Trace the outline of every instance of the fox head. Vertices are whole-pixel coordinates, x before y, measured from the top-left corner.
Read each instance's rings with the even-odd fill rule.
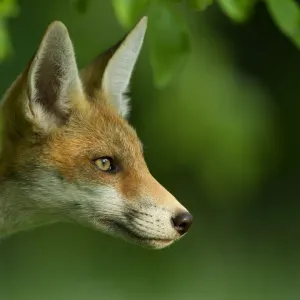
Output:
[[[150,173],[144,159],[142,145],[135,131],[126,120],[129,110],[129,99],[126,95],[133,70],[142,45],[147,25],[147,18],[143,17],[135,27],[117,44],[99,56],[81,71],[78,70],[73,47],[66,27],[59,21],[52,22],[46,31],[37,52],[24,71],[7,91],[2,104],[3,123],[1,173],[2,177],[13,182],[17,182],[18,192],[11,201],[22,210],[21,224],[23,216],[28,215],[32,226],[50,222],[70,221],[94,228],[139,244],[154,248],[166,247],[184,235],[192,223],[192,216],[165,188],[158,183]]]

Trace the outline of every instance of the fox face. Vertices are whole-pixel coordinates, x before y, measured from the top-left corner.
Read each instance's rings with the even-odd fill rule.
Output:
[[[99,56],[83,70],[78,70],[72,44],[67,29],[61,22],[55,21],[48,28],[37,52],[25,71],[21,74],[5,95],[2,107],[4,121],[3,142],[3,176],[11,180],[18,181],[22,197],[16,197],[17,207],[23,207],[32,219],[31,223],[46,223],[62,221],[71,221],[124,238],[129,241],[153,248],[164,248],[180,238],[186,233],[192,222],[192,216],[169,192],[156,181],[149,171],[144,159],[143,148],[135,130],[128,124],[129,100],[126,94],[132,73],[142,45],[148,21],[145,16],[120,42]]]

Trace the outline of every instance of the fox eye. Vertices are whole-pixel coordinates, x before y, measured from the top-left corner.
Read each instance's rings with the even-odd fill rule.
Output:
[[[111,172],[116,171],[116,167],[113,162],[113,159],[109,157],[102,157],[95,160],[94,159],[94,164],[102,171],[107,172]]]

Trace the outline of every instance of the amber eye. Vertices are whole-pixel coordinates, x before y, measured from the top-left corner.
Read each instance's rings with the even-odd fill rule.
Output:
[[[106,172],[115,171],[116,169],[115,165],[113,163],[113,159],[109,157],[101,157],[101,158],[94,160],[95,165],[102,171]]]

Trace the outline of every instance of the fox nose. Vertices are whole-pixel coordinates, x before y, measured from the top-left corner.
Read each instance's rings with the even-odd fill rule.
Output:
[[[193,220],[193,216],[189,213],[188,212],[184,212],[179,214],[173,218],[172,219],[173,224],[177,232],[182,235],[187,232],[191,225]]]

